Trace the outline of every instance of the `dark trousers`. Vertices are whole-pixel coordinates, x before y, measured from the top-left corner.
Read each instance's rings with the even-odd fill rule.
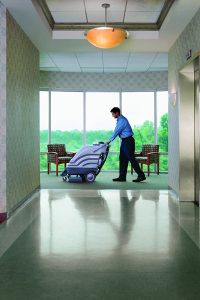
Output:
[[[123,140],[122,141],[120,149],[120,154],[119,158],[120,164],[120,170],[119,174],[120,178],[125,179],[126,179],[127,170],[128,166],[128,162],[130,161],[133,168],[136,173],[140,176],[144,174],[135,158],[134,151],[135,153],[135,141],[133,137],[130,137]]]

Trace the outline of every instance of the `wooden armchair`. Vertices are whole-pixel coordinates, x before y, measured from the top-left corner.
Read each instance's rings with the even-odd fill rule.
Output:
[[[47,154],[48,174],[50,173],[50,164],[52,163],[56,164],[56,174],[58,177],[58,165],[60,164],[64,164],[66,168],[66,165],[76,153],[72,152],[66,152],[65,144],[48,144],[47,147],[48,151]]]
[[[139,153],[135,153],[135,156],[139,164],[141,164],[141,168],[143,171],[143,164],[147,165],[148,171],[148,177],[150,174],[150,165],[152,164],[156,164],[157,166],[157,173],[159,176],[159,145],[150,144],[146,144],[142,146],[142,151]],[[133,169],[131,165],[131,174],[133,174]]]

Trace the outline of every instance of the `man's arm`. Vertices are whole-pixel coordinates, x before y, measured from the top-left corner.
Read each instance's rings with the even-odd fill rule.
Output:
[[[119,121],[116,126],[114,131],[111,137],[108,141],[109,143],[111,142],[122,132],[126,125],[126,122],[123,120],[119,120]]]

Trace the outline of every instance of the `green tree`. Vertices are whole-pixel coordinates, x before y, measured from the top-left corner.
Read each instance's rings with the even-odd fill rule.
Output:
[[[162,115],[160,121],[160,126],[158,129],[158,142],[160,146],[160,152],[168,152],[168,113]],[[163,171],[167,171],[168,169],[168,156],[164,155],[166,156],[161,155],[160,158],[160,169]]]
[[[160,126],[158,130],[158,139],[160,146],[160,150],[166,152],[168,152],[168,113],[167,113],[162,116],[161,115]]]
[[[145,121],[141,126],[135,126],[134,129],[133,128],[136,144],[136,151],[140,151],[142,147],[143,144],[150,144],[154,143],[154,129],[153,122],[149,121]]]

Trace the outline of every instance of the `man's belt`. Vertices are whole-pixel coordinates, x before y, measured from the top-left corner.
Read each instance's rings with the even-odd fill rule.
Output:
[[[124,138],[121,138],[122,142],[123,141],[127,139],[132,138],[132,135]]]

